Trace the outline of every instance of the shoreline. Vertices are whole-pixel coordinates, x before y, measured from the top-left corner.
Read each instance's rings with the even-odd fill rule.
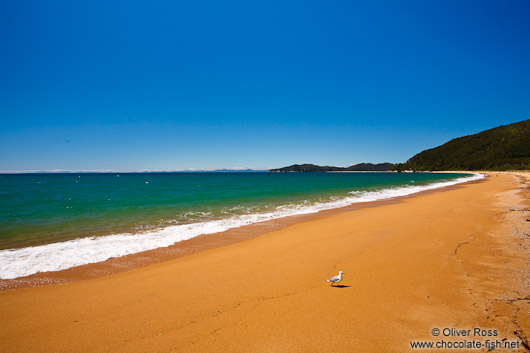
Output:
[[[299,214],[262,221],[214,233],[204,234],[178,242],[170,246],[157,248],[127,255],[108,259],[104,261],[85,264],[58,271],[42,272],[12,279],[0,279],[0,292],[24,288],[63,284],[71,282],[95,278],[131,270],[156,264],[185,256],[205,250],[221,247],[242,241],[249,240],[272,231],[276,231],[297,223],[310,221],[338,213],[346,212],[400,202],[405,199],[448,190],[467,184],[480,182],[489,177],[487,173],[472,173],[475,174],[483,174],[483,179],[464,181],[456,184],[424,190],[402,196],[392,197],[374,201],[354,203],[346,206],[321,210],[315,213]]]
[[[419,340],[436,341],[441,339],[461,341],[470,337],[432,337],[432,327],[461,330],[479,328],[498,331],[498,335],[491,338],[504,342],[520,342],[519,348],[500,352],[526,352],[530,330],[530,262],[530,221],[530,179],[528,173],[518,176],[492,173],[480,182],[462,184],[446,190],[407,198],[397,202],[333,214],[294,224],[258,237],[129,271],[62,285],[20,289],[0,293],[1,347],[3,352],[69,352],[74,346],[78,352],[204,352],[219,351],[242,352],[320,352],[324,351],[389,352],[413,351],[409,343]],[[332,288],[325,280],[339,271],[346,272],[340,287]]]

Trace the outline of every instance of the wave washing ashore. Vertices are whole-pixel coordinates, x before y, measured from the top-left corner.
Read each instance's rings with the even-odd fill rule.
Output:
[[[0,279],[11,279],[49,271],[57,271],[171,245],[200,235],[216,233],[251,224],[289,216],[315,213],[324,210],[343,207],[358,203],[388,199],[483,178],[481,174],[373,173],[305,173],[301,174],[251,173],[180,173],[176,174],[122,174],[0,175],[0,249]]]

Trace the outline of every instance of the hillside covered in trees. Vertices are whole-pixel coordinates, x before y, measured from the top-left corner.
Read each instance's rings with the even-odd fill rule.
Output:
[[[459,170],[517,170],[530,169],[530,119],[516,123],[498,127],[475,134],[454,139],[440,146],[420,152],[411,158],[405,163],[397,164],[391,169],[399,171],[407,170],[424,171]]]

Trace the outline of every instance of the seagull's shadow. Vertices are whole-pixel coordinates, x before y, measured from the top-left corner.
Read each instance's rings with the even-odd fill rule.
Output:
[[[335,285],[331,287],[335,288],[348,288],[351,286],[345,285]]]

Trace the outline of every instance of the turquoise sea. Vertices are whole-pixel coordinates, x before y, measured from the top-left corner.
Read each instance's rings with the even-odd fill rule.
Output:
[[[478,176],[469,174],[389,173],[202,173],[57,174],[42,174],[0,175],[0,278],[13,278],[38,272],[62,269],[164,246],[202,234],[213,233],[253,223],[291,215],[312,213],[351,204],[406,195],[423,190],[452,184]]]

